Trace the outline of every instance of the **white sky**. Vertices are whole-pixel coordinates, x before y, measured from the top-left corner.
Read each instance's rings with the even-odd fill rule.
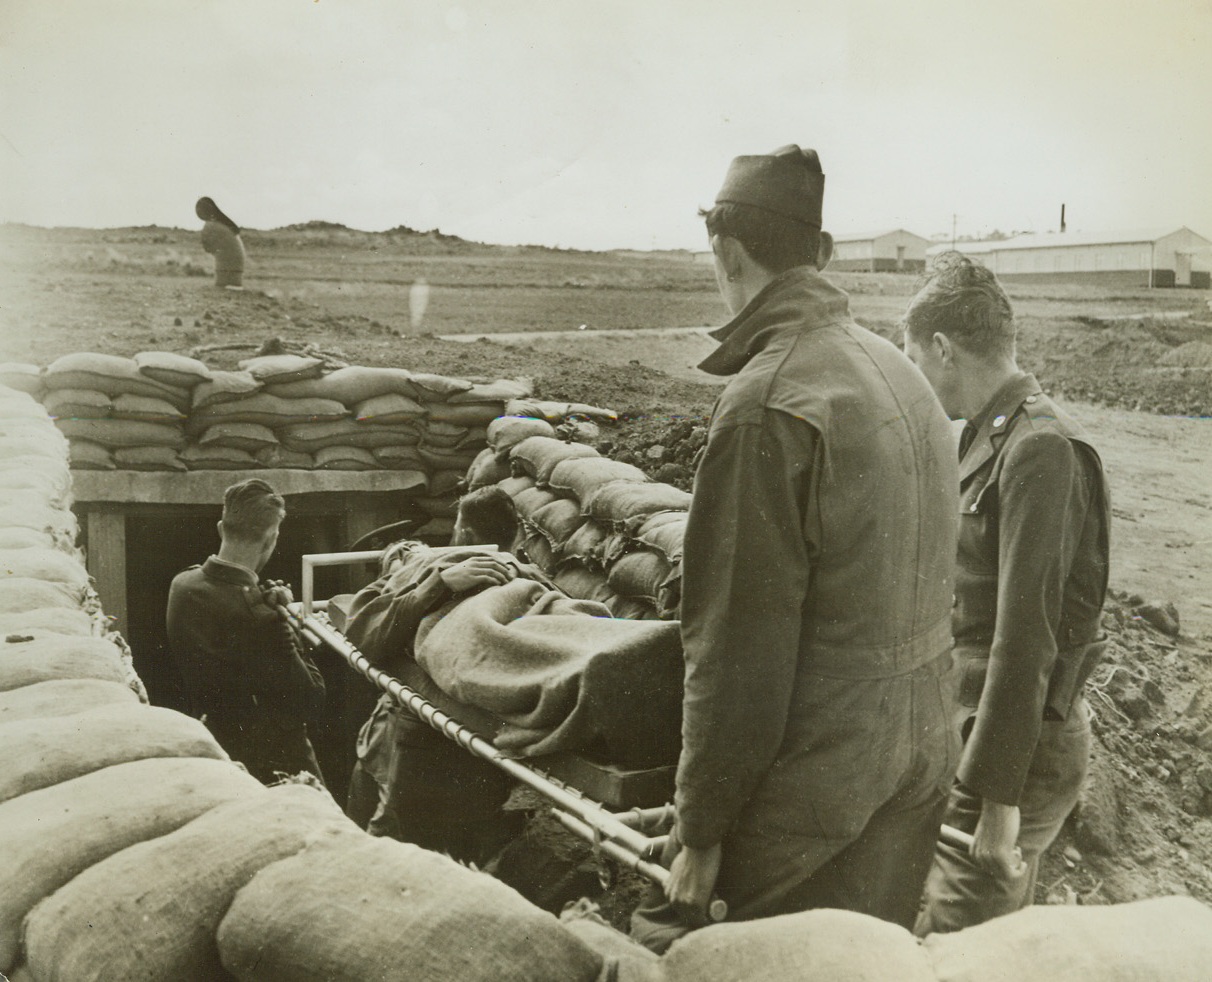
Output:
[[[697,207],[711,204],[731,157],[795,142],[818,149],[827,175],[825,226],[836,233],[902,227],[923,234],[958,232],[1055,228],[1064,201],[1071,230],[1185,225],[1212,237],[1212,4],[1205,0],[857,0],[713,2],[702,0],[0,0],[0,221],[105,227],[150,224],[197,227],[192,203],[207,193],[240,225],[261,229],[320,218],[374,231],[403,224],[484,241],[590,248],[705,248]]]

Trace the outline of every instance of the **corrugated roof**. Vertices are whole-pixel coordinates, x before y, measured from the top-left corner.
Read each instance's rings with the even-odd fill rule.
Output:
[[[1185,226],[1169,226],[1141,229],[1086,232],[1082,231],[1026,234],[1003,240],[972,242],[957,242],[954,247],[958,251],[973,254],[985,254],[996,251],[1099,245],[1145,244],[1154,242],[1180,231],[1192,231]],[[931,255],[952,249],[950,242],[935,244],[926,251]],[[1191,233],[1212,246],[1212,242],[1193,232]]]
[[[902,228],[880,230],[873,232],[831,233],[833,238],[834,242],[844,242],[869,241],[900,232],[910,235],[925,241],[929,241],[926,237],[918,235]]]

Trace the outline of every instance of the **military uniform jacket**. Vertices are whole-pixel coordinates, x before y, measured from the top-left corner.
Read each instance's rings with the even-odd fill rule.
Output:
[[[976,794],[1004,804],[1017,804],[1044,719],[1064,719],[1092,666],[1091,649],[1100,637],[1100,619],[1108,578],[1110,509],[1109,496],[1099,457],[1078,425],[1042,393],[1034,376],[1023,374],[1008,381],[966,428],[960,464],[960,528],[953,623],[962,702],[976,708],[957,777]]]
[[[259,777],[267,771],[257,765],[270,758],[279,770],[309,769],[306,724],[318,720],[324,705],[324,681],[276,610],[266,604],[255,572],[212,556],[204,564],[179,572],[170,586],[166,619],[170,651],[183,679],[192,714],[205,719],[225,750]]]
[[[898,348],[852,322],[847,296],[810,267],[797,267],[778,276],[715,336],[722,344],[699,367],[731,378],[716,404],[696,476],[683,553],[682,637],[686,661],[683,742],[677,781],[678,832],[688,845],[702,847],[719,842],[746,810],[755,823],[800,835],[811,822],[794,788],[820,788],[827,779],[811,749],[836,743],[810,716],[823,679],[889,679],[946,656],[949,648],[958,479],[951,428],[927,382]],[[863,782],[865,763],[857,759],[838,782]]]

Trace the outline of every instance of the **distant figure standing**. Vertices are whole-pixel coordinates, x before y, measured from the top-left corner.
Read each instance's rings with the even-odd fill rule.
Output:
[[[195,205],[196,215],[205,222],[201,234],[201,239],[204,250],[215,257],[215,286],[232,289],[242,289],[242,277],[245,260],[245,250],[240,234],[240,228],[222,212],[210,197],[201,197]]]
[[[420,333],[420,329],[429,300],[430,288],[426,279],[422,277],[417,279],[410,288],[409,293],[410,333],[416,335]]]

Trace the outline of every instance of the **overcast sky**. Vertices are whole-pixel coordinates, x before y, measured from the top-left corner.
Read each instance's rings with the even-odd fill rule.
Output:
[[[485,241],[590,248],[704,248],[697,208],[711,203],[731,157],[795,142],[818,149],[827,175],[825,226],[837,233],[903,227],[920,234],[959,233],[1056,228],[1062,201],[1072,230],[1185,225],[1212,237],[1212,4],[1205,0],[862,0],[713,2],[694,0],[0,0],[0,221],[103,227],[152,224],[198,227],[192,203],[208,194],[240,225],[264,229],[318,218],[372,231],[405,224]]]

